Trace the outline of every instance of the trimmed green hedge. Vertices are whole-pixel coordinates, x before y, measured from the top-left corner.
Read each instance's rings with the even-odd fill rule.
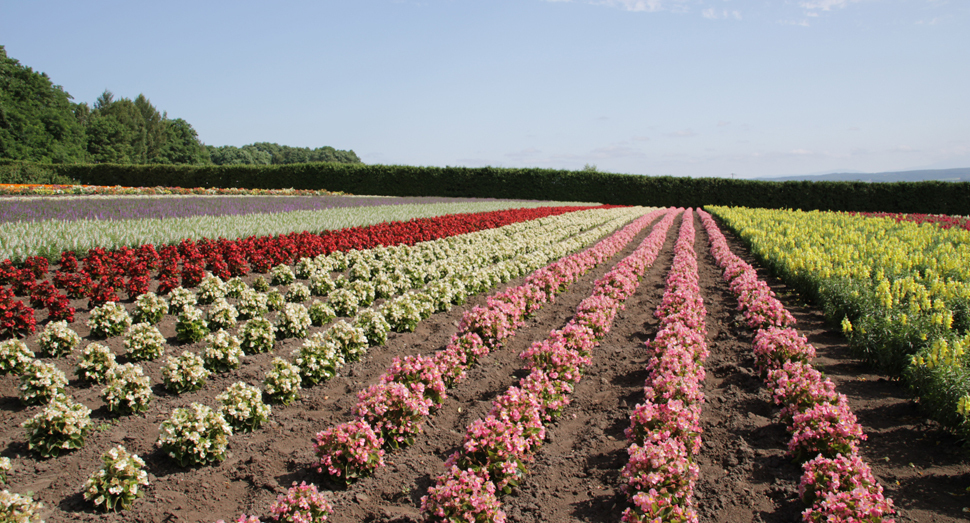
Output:
[[[310,163],[265,166],[214,166],[32,164],[50,178],[75,180],[84,184],[96,185],[295,189],[323,189],[350,193],[398,196],[439,196],[509,198],[569,201],[593,201],[612,204],[700,207],[706,205],[717,205],[814,210],[909,212],[970,215],[970,182],[902,182],[892,183],[791,181],[771,182],[717,178],[688,178],[526,168],[415,167],[411,166],[328,163]],[[5,169],[16,162],[0,163],[0,183],[29,183],[24,181],[7,181]]]

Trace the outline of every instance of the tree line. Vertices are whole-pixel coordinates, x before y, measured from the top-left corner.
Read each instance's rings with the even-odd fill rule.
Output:
[[[206,145],[201,142],[196,131],[190,123],[180,118],[170,119],[166,112],[161,112],[141,93],[135,99],[117,98],[106,89],[91,106],[85,102],[75,103],[71,95],[42,72],[36,72],[7,55],[4,46],[0,45],[0,158],[40,163],[102,163],[125,164],[215,165],[264,165],[317,162],[362,163],[352,150],[338,150],[328,146],[312,149],[261,142],[239,147]]]

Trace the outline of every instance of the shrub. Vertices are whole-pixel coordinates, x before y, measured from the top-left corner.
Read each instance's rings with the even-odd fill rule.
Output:
[[[152,394],[149,377],[144,375],[141,366],[129,363],[112,368],[107,374],[108,383],[102,391],[101,397],[110,412],[122,415],[137,413],[146,411],[151,400]]]
[[[105,338],[122,334],[131,326],[131,318],[123,306],[116,302],[108,302],[97,307],[91,311],[91,315],[87,323],[92,335]]]
[[[107,378],[108,372],[116,367],[115,355],[106,347],[98,343],[91,343],[82,350],[77,366],[74,373],[82,380],[95,383],[103,383]]]
[[[248,354],[254,354],[272,351],[275,341],[275,336],[276,328],[269,320],[260,317],[254,318],[245,323],[240,330],[241,336],[241,348]]]
[[[212,372],[226,372],[234,369],[239,368],[243,354],[239,340],[224,330],[220,330],[206,336],[205,340],[207,344],[203,354],[205,368]]]
[[[133,323],[142,323],[157,324],[169,311],[169,305],[163,297],[159,296],[152,292],[147,292],[138,296],[135,301],[135,307],[132,316]]]
[[[124,339],[124,345],[126,349],[126,354],[131,361],[153,360],[163,355],[164,351],[165,339],[155,326],[147,323],[139,323],[132,326],[129,330]]]
[[[416,390],[395,382],[382,382],[373,385],[358,394],[358,401],[354,409],[354,416],[365,421],[376,431],[380,432],[386,446],[396,448],[413,444],[415,435],[421,433],[423,420],[429,416],[432,401],[424,397],[424,386],[416,383]]]
[[[325,296],[336,289],[336,285],[327,272],[314,272],[309,279],[309,287],[313,295],[320,296]]]
[[[178,394],[201,389],[210,373],[206,369],[202,357],[188,351],[183,351],[179,358],[169,357],[161,370],[164,383],[167,389]]]
[[[101,457],[103,466],[84,483],[84,498],[89,501],[93,501],[96,507],[102,507],[106,511],[129,509],[134,501],[144,495],[143,487],[147,487],[149,483],[147,474],[144,469],[145,463],[138,455],[128,453],[124,446],[120,445],[107,450]]]
[[[171,417],[160,425],[157,445],[183,467],[191,465],[203,465],[224,460],[229,438],[232,434],[232,429],[221,414],[204,405],[193,403],[187,408],[175,408]]]
[[[20,398],[26,405],[35,405],[47,403],[57,395],[64,393],[64,388],[68,382],[64,373],[51,363],[45,363],[39,360],[32,360],[20,376]]]
[[[56,358],[68,354],[76,348],[80,343],[81,339],[79,335],[69,327],[67,322],[63,320],[49,323],[39,338],[39,344],[42,350],[42,353]]]
[[[266,393],[272,401],[285,405],[289,404],[299,398],[299,392],[301,388],[301,380],[299,368],[276,356],[272,361],[272,367],[267,373],[263,385]]]
[[[221,394],[217,398],[221,405],[221,412],[225,420],[232,426],[233,430],[244,432],[250,432],[259,428],[263,423],[267,421],[271,412],[271,407],[263,403],[261,396],[261,392],[258,388],[250,386],[243,382],[238,382],[231,385]]]
[[[23,341],[13,339],[0,342],[0,374],[11,374],[18,375],[24,372],[29,364],[34,360],[34,355]]]
[[[58,457],[63,451],[77,449],[83,447],[85,437],[89,429],[91,409],[82,404],[76,403],[69,397],[61,393],[52,398],[51,402],[40,412],[22,424],[27,430],[27,439],[30,450],[36,452],[44,458]]]

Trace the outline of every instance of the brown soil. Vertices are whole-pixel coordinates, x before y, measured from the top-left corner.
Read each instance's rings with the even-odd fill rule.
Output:
[[[270,423],[254,433],[232,435],[228,459],[215,465],[183,469],[155,448],[159,425],[174,408],[198,401],[215,407],[215,396],[236,380],[259,385],[273,355],[286,356],[301,343],[293,339],[277,343],[274,353],[246,357],[242,369],[211,377],[203,390],[179,396],[167,393],[161,384],[161,359],[143,364],[157,386],[149,412],[119,419],[107,414],[99,397],[100,389],[71,381],[71,396],[92,408],[93,428],[83,449],[43,461],[28,451],[21,423],[41,408],[21,406],[15,376],[0,376],[0,455],[11,458],[15,469],[4,487],[21,494],[30,491],[46,505],[41,515],[46,521],[172,522],[230,520],[245,512],[270,521],[269,505],[294,482],[311,481],[326,490],[336,509],[331,521],[419,522],[419,499],[442,471],[444,460],[459,446],[468,423],[487,414],[493,399],[523,375],[517,354],[569,320],[578,302],[590,294],[593,281],[639,245],[649,228],[613,259],[590,272],[535,315],[499,350],[480,361],[431,419],[413,446],[386,455],[387,467],[348,488],[340,488],[317,473],[311,439],[316,432],[350,419],[357,392],[376,381],[397,355],[430,353],[445,346],[465,309],[484,302],[483,296],[423,322],[414,333],[392,334],[385,346],[372,348],[362,361],[345,366],[340,377],[303,391],[300,400],[286,407],[274,406]],[[666,245],[602,343],[562,417],[548,428],[548,436],[520,489],[501,499],[511,522],[617,521],[627,505],[619,484],[619,471],[627,460],[624,432],[634,405],[642,400],[646,359],[643,343],[657,331],[653,312],[662,295],[679,219],[670,230]],[[740,324],[735,302],[710,257],[703,228],[697,220],[699,266],[711,355],[706,364],[703,448],[695,500],[702,521],[798,521],[803,507],[796,499],[800,468],[783,455],[788,437],[753,366],[750,331]],[[839,331],[828,326],[821,315],[768,276],[769,282],[798,320],[798,328],[819,349],[816,363],[846,395],[869,437],[862,452],[899,510],[898,521],[963,521],[963,506],[970,506],[970,472],[960,442],[921,415],[902,384],[872,374],[850,357]],[[145,459],[151,483],[145,496],[122,514],[102,514],[82,499],[81,485],[100,465],[99,455],[119,442]],[[169,353],[201,349],[202,344],[178,345],[172,321],[168,317],[159,328],[170,340]],[[74,327],[88,342],[87,309],[80,309]],[[76,355],[52,360],[72,378]],[[120,356],[124,351],[120,337],[106,342]],[[725,231],[735,252],[746,257],[748,252]],[[27,343],[36,348],[36,334]]]

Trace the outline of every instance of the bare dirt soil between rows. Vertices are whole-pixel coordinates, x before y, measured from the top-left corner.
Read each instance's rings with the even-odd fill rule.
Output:
[[[155,385],[156,396],[148,413],[118,419],[107,414],[99,397],[100,389],[71,381],[69,393],[92,409],[94,427],[82,449],[46,461],[29,452],[21,423],[41,409],[21,406],[15,376],[0,376],[0,456],[10,457],[15,468],[4,488],[20,493],[31,492],[46,505],[41,516],[48,522],[212,522],[248,513],[270,521],[269,505],[294,482],[309,481],[326,490],[335,507],[332,522],[420,522],[419,500],[444,470],[443,461],[460,446],[467,425],[488,412],[492,400],[523,376],[518,353],[568,321],[580,301],[591,293],[593,282],[638,245],[649,232],[649,227],[613,259],[589,272],[527,322],[504,346],[478,363],[427,424],[414,446],[387,454],[387,466],[346,489],[317,474],[311,440],[316,432],[350,419],[357,392],[375,382],[397,356],[429,353],[444,348],[466,309],[484,303],[484,296],[422,322],[415,333],[392,334],[385,346],[371,348],[362,361],[345,366],[340,377],[302,391],[300,400],[286,407],[274,406],[270,423],[254,433],[232,435],[228,459],[213,466],[182,468],[155,448],[159,425],[175,408],[195,402],[216,406],[215,396],[236,380],[260,384],[273,356],[287,357],[301,343],[294,339],[278,342],[273,353],[247,357],[239,370],[211,377],[204,390],[182,395],[168,394],[161,384],[161,359],[144,364]],[[600,347],[563,416],[547,428],[548,435],[521,487],[501,500],[511,522],[617,521],[627,505],[618,476],[627,459],[624,434],[633,408],[643,399],[646,358],[643,343],[654,335],[658,324],[652,313],[661,300],[679,219],[670,230],[664,248]],[[694,501],[703,522],[797,522],[804,507],[796,500],[800,468],[783,455],[788,436],[752,363],[751,332],[740,323],[735,302],[708,252],[706,234],[697,220],[697,250],[711,356],[706,365],[703,447]],[[964,521],[963,507],[970,506],[970,472],[961,443],[922,415],[902,384],[871,373],[848,354],[844,339],[823,317],[774,279],[766,277],[820,354],[815,362],[848,397],[869,438],[862,452],[899,510],[898,521]],[[145,459],[152,485],[127,513],[105,514],[94,510],[81,496],[81,485],[100,465],[99,455],[119,442]],[[201,350],[202,344],[178,345],[172,320],[168,317],[159,327],[171,341],[168,354]],[[86,301],[78,301],[79,313],[73,327],[86,338]],[[52,360],[71,377],[76,355]],[[745,249],[725,230],[735,252],[752,262]],[[119,356],[124,352],[120,336],[106,342]],[[36,334],[27,343],[36,348]]]

